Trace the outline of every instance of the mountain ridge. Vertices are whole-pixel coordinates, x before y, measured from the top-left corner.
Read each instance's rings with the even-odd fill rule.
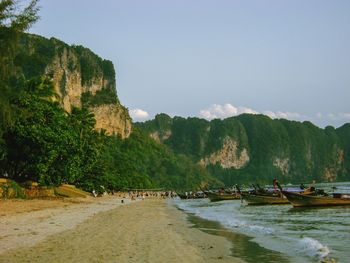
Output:
[[[307,121],[301,122],[278,119],[272,119],[264,115],[244,114],[222,120],[216,119],[210,121],[203,119],[192,117],[187,118],[179,117],[172,118],[165,114],[158,114],[153,120],[134,124],[155,140],[170,147],[176,154],[184,154],[192,158],[196,162],[204,166],[215,177],[221,180],[226,184],[255,182],[270,183],[275,176],[287,183],[293,183],[306,182],[314,180],[321,181],[334,181],[349,180],[350,162],[350,124],[346,124],[336,129],[330,125],[323,129]]]
[[[14,63],[16,67],[16,75],[22,75],[27,79],[37,76],[44,75],[50,77],[53,83],[56,92],[59,96],[61,105],[67,112],[71,112],[73,107],[87,107],[96,117],[96,130],[105,130],[108,135],[117,134],[126,139],[130,135],[132,128],[132,123],[127,109],[120,102],[117,95],[115,74],[115,70],[112,62],[101,58],[89,49],[82,46],[76,45],[71,46],[55,38],[48,39],[41,36],[30,34],[22,34],[18,51],[15,56]]]

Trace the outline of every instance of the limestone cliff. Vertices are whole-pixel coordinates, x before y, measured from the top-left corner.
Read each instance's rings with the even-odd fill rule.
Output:
[[[338,148],[337,150],[336,148],[336,155],[332,162],[328,164],[328,166],[324,168],[323,176],[324,180],[328,182],[332,182],[337,180],[337,175],[341,173],[344,163],[344,152],[343,150]]]
[[[128,137],[131,132],[132,127],[131,122],[129,118],[128,113],[124,108],[118,107],[112,104],[103,105],[92,107],[92,112],[94,113],[96,120],[96,126],[95,124],[96,129],[104,129],[109,134],[120,134],[123,138]]]
[[[279,169],[283,175],[285,175],[289,173],[290,167],[289,162],[289,158],[285,158],[275,157],[273,161],[273,165]]]
[[[218,163],[220,164],[222,168],[231,168],[240,169],[247,165],[249,161],[249,157],[247,149],[244,148],[243,150],[239,151],[237,142],[232,139],[233,138],[227,137],[226,137],[223,144],[222,148],[216,152],[212,153],[211,155],[200,160],[200,164],[206,166],[210,164],[214,164]]]
[[[163,131],[161,135],[160,132],[157,131],[157,132],[150,133],[150,137],[159,143],[160,143],[170,138],[171,134],[171,131],[169,130]]]
[[[96,122],[95,128],[98,130],[104,129],[108,134],[117,134],[124,138],[129,137],[131,130],[131,119],[127,109],[120,104],[116,91],[115,71],[112,62],[101,58],[88,49],[81,46],[70,46],[54,38],[48,39],[39,36],[24,34],[21,40],[21,50],[17,55],[15,61],[19,72],[27,78],[44,74],[51,77],[56,91],[60,98],[60,102],[62,106],[67,112],[71,112],[72,107],[88,107],[95,114]]]
[[[263,115],[253,115],[245,114],[221,120],[217,119],[209,121],[197,118],[170,117],[164,114],[156,115],[154,120],[135,124],[157,141],[166,145],[176,153],[188,156],[205,167],[214,176],[227,184],[259,182],[271,183],[273,178],[277,177],[283,183],[291,182],[295,183],[315,181],[319,182],[330,181],[345,181],[350,179],[350,123],[336,129],[330,126],[323,129],[316,126],[309,122],[299,122],[280,119],[272,119]]]

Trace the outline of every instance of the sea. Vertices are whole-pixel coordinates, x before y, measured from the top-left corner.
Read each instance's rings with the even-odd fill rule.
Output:
[[[249,206],[240,200],[213,202],[206,198],[202,199],[183,200],[177,199],[172,201],[177,207],[187,213],[194,226],[208,233],[223,236],[232,241],[232,256],[241,258],[247,262],[294,262],[298,263],[309,262],[341,262],[346,263],[350,262],[350,206],[309,208],[294,208],[290,205],[277,205]],[[316,184],[316,188],[322,188],[329,192],[333,191],[337,192],[350,193],[350,182],[336,183]]]

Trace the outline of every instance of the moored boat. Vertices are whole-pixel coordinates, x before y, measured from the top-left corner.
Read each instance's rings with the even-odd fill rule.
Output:
[[[207,197],[205,193],[203,192],[197,192],[191,193],[193,192],[187,193],[181,193],[177,192],[177,196],[181,198],[179,199],[196,199],[205,198]]]
[[[232,194],[224,193],[206,192],[206,194],[210,200],[210,201],[214,202],[216,201],[233,200],[237,200],[241,198],[240,195],[241,194],[235,193],[230,193]]]
[[[300,193],[296,193],[285,191],[283,191],[283,193],[289,201],[295,207],[301,207],[322,206],[339,206],[350,205],[350,194],[346,194],[334,193],[330,195],[325,196],[313,195],[307,195]]]
[[[289,202],[287,198],[279,192],[279,193],[267,195],[263,195],[251,193],[241,193],[242,199],[249,205],[264,205],[283,204],[288,204]]]

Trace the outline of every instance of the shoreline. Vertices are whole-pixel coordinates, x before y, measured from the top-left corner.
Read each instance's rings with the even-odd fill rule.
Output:
[[[188,214],[188,220],[193,224],[195,228],[199,229],[204,232],[213,235],[224,237],[232,243],[231,254],[233,256],[241,259],[248,263],[263,262],[274,262],[287,263],[292,262],[292,259],[285,255],[279,252],[267,249],[267,248],[262,247],[252,239],[254,238],[226,228],[218,222],[213,221],[204,219],[192,214]]]
[[[187,214],[179,210],[173,205],[162,199],[149,199],[133,202],[127,201],[122,205],[121,198],[111,196],[82,201],[76,204],[63,205],[56,208],[45,208],[41,210],[16,214],[1,216],[0,237],[0,262],[14,263],[23,262],[174,262],[245,262],[238,258],[232,257],[232,243],[225,238],[206,233],[195,227],[187,219]],[[2,231],[7,227],[7,232]]]

